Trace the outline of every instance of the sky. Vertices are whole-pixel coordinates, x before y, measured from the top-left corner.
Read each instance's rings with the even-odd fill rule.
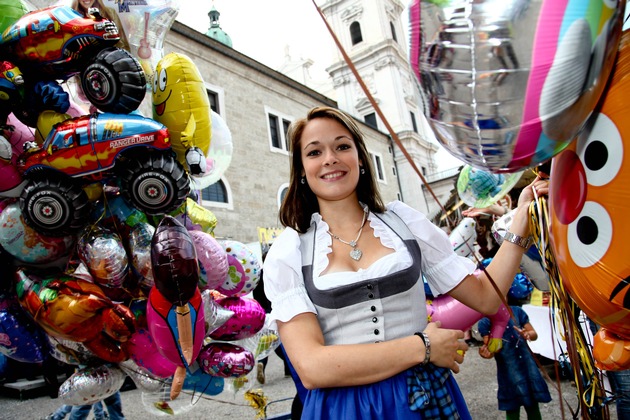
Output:
[[[209,29],[210,23],[208,14],[213,4],[220,14],[219,20],[221,29],[229,35],[233,44],[233,48],[273,69],[279,68],[284,61],[287,49],[293,59],[311,59],[314,63],[308,71],[314,80],[324,80],[328,77],[324,69],[331,63],[336,47],[330,34],[312,1],[313,0],[179,0],[180,7],[177,20],[192,28],[204,33]],[[461,162],[440,146],[436,158],[438,170],[445,170],[461,165]],[[402,12],[403,28],[408,29],[407,18],[407,8]],[[402,1],[405,5],[410,2]]]

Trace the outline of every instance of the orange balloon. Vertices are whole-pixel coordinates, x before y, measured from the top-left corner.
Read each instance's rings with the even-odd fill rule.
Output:
[[[627,116],[630,108],[630,31],[624,31],[619,49],[616,66],[611,78],[608,90],[603,98],[597,113],[592,116],[586,129],[565,151],[555,157],[552,162],[550,187],[551,241],[563,282],[569,294],[588,317],[601,326],[623,339],[630,339],[630,259],[628,255],[630,232],[630,120]]]

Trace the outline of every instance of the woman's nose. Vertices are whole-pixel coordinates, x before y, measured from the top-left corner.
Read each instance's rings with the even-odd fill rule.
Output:
[[[331,165],[337,162],[338,162],[338,160],[334,151],[329,151],[325,153],[324,165],[327,166]]]

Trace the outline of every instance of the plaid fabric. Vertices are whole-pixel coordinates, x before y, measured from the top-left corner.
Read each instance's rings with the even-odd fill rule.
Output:
[[[457,409],[445,384],[450,375],[450,370],[445,368],[440,368],[430,363],[423,366],[416,366],[408,371],[407,382],[409,397],[409,403],[412,411],[420,411],[423,415],[425,419],[460,419]]]

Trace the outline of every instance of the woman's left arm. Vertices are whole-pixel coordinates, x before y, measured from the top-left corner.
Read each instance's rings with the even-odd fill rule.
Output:
[[[495,314],[502,302],[486,273],[492,278],[502,295],[506,296],[513,282],[514,277],[518,270],[524,253],[526,249],[520,245],[504,240],[497,253],[490,264],[486,268],[486,272],[482,272],[479,276],[469,275],[457,286],[449,292],[450,295],[470,307],[486,315]],[[535,199],[534,190],[537,196],[547,195],[549,190],[548,181],[536,178],[531,184],[524,188],[520,195],[517,208],[509,230],[513,234],[527,239],[530,235],[529,226],[529,205]]]

